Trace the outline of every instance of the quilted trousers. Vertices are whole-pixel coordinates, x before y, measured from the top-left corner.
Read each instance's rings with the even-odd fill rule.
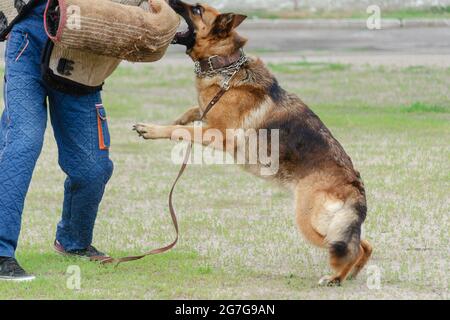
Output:
[[[42,1],[29,15],[13,27],[6,44],[5,61],[4,106],[0,127],[0,256],[14,257],[21,227],[21,220],[25,199],[36,162],[42,149],[48,114],[49,112],[58,150],[59,165],[66,175],[64,198],[61,220],[57,227],[56,238],[67,251],[85,249],[91,244],[97,212],[104,193],[105,187],[113,172],[113,164],[109,157],[109,147],[110,141],[106,116],[99,92],[79,97],[61,93],[46,87],[42,81],[40,67],[41,53],[48,38],[44,30],[43,15],[46,1]]]

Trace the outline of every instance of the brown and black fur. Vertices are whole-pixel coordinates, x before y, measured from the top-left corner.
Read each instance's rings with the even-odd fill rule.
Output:
[[[280,133],[280,167],[273,179],[289,187],[294,192],[296,203],[296,214],[298,226],[305,238],[315,245],[329,250],[331,267],[335,272],[333,276],[321,278],[321,284],[338,285],[350,275],[355,277],[366,264],[372,254],[372,246],[365,240],[361,240],[361,227],[366,217],[367,209],[364,186],[359,173],[354,169],[351,159],[319,118],[295,95],[285,91],[259,58],[251,57],[232,81],[230,89],[207,115],[203,130],[218,129],[225,135],[226,129],[278,129]],[[214,55],[228,56],[243,47],[247,41],[234,30],[244,21],[245,16],[234,14],[222,14],[208,5],[189,5],[177,0],[170,0],[172,7],[187,20],[191,33],[179,38],[178,43],[186,45],[190,57],[194,60],[204,59]],[[170,126],[139,124],[134,127],[144,139],[178,139],[176,131],[181,128],[189,131],[194,138],[193,127],[190,123],[200,119],[202,112],[220,89],[222,78],[219,74],[217,77],[196,78],[199,106],[190,109]],[[211,141],[203,141],[195,141],[208,145]],[[222,141],[225,148],[229,141]]]

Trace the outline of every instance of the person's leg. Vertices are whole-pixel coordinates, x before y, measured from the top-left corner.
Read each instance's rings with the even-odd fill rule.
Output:
[[[36,162],[42,148],[44,133],[46,127],[47,113],[45,104],[46,90],[41,81],[40,70],[40,59],[41,51],[45,38],[45,33],[36,32],[37,22],[32,19],[28,19],[15,26],[10,34],[6,47],[5,59],[4,108],[0,126],[0,257],[14,257],[21,226],[21,218],[25,199]]]
[[[97,212],[104,193],[105,187],[113,172],[113,164],[109,157],[109,134],[106,119],[105,111],[102,105],[100,93],[77,97],[50,90],[49,96],[51,120],[59,150],[59,163],[62,169],[68,176],[65,183],[65,195],[62,213],[62,217],[57,229],[56,240],[61,244],[65,251],[73,251],[85,249],[91,245]]]

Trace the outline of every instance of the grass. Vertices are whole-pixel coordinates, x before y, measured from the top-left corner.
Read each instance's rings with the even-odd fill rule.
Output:
[[[344,10],[340,9],[336,10],[321,10],[313,11],[302,9],[298,10],[276,10],[272,11],[266,10],[254,10],[245,12],[247,15],[254,18],[267,19],[367,19],[369,15],[366,13],[365,9]],[[435,7],[421,8],[386,9],[381,8],[382,17],[389,19],[450,19],[450,6],[433,6]]]
[[[269,63],[269,66],[273,72],[277,72],[287,74],[293,74],[298,75],[303,72],[312,73],[317,73],[331,71],[339,71],[344,70],[349,68],[351,66],[347,65],[338,63],[326,63],[314,62],[300,61],[298,62],[291,62],[279,64],[273,63]]]
[[[427,298],[448,299],[449,242],[450,120],[450,70],[425,68],[378,68],[298,62],[270,65],[284,87],[300,95],[325,122],[345,147],[364,177],[368,194],[369,212],[364,234],[376,247],[369,271],[364,271],[360,278],[339,288],[318,288],[315,283],[323,275],[329,273],[326,253],[304,242],[296,229],[291,196],[288,192],[251,176],[234,166],[191,166],[177,189],[175,199],[182,233],[179,245],[169,253],[113,268],[61,257],[52,253],[51,245],[60,213],[64,176],[58,168],[55,141],[48,129],[43,153],[38,163],[26,204],[18,257],[25,267],[39,277],[35,282],[23,284],[0,283],[0,299],[212,299],[351,299],[379,299],[383,298],[414,299]],[[95,245],[115,255],[138,253],[170,242],[174,235],[166,205],[168,190],[179,168],[169,160],[173,143],[161,141],[146,142],[137,138],[130,128],[136,122],[167,123],[196,102],[192,70],[186,59],[186,66],[123,66],[108,80],[104,93],[104,102],[108,109],[113,143],[111,153],[116,169],[103,201],[96,226]],[[71,278],[67,271],[70,265],[80,266],[81,274],[81,290],[68,289]],[[369,289],[367,284],[374,269],[381,271],[381,289]]]
[[[413,103],[410,107],[405,108],[405,112],[412,113],[426,113],[430,112],[439,113],[446,113],[450,112],[449,108],[443,107],[444,106],[430,105],[419,102],[415,102],[417,103]]]

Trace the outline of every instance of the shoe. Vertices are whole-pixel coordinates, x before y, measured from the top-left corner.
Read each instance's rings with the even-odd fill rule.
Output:
[[[104,253],[99,251],[95,247],[91,245],[85,249],[69,251],[66,251],[62,245],[57,241],[55,240],[54,244],[54,248],[57,253],[64,256],[70,256],[74,257],[83,258],[92,261],[99,261],[99,262],[110,259],[110,257]]]
[[[0,258],[0,280],[9,281],[14,281],[18,282],[31,281],[35,279],[35,276],[28,274],[19,264],[15,258],[5,257]]]

